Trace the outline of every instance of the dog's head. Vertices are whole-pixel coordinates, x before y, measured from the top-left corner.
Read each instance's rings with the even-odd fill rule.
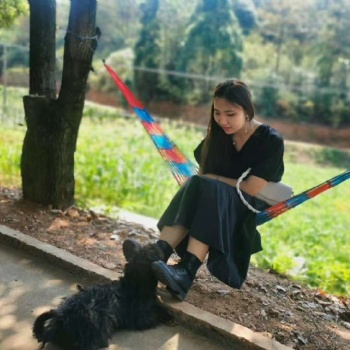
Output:
[[[125,266],[124,273],[125,278],[129,281],[135,284],[139,285],[143,287],[156,288],[157,284],[157,280],[155,277],[151,267],[152,262],[157,261],[164,259],[163,253],[159,247],[155,244],[149,244],[142,247],[131,259]]]

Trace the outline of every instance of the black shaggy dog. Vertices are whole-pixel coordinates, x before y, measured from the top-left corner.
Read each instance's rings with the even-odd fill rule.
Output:
[[[33,328],[33,336],[42,343],[41,350],[49,341],[66,349],[85,350],[96,350],[100,348],[108,347],[110,338],[113,332],[120,329],[139,330],[152,328],[161,323],[168,323],[172,318],[171,314],[158,298],[156,293],[157,281],[151,269],[151,262],[163,259],[163,254],[156,244],[150,244],[141,248],[126,264],[123,277],[109,284],[86,287],[77,286],[79,291],[66,299],[56,308],[42,314],[35,320]]]

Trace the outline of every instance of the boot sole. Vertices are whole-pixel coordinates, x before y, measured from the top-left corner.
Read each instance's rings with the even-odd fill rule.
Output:
[[[187,292],[182,289],[173,277],[171,272],[170,271],[166,269],[166,265],[164,266],[162,262],[152,262],[152,269],[155,275],[159,281],[167,286],[167,290],[172,296],[181,301],[184,301],[186,297],[187,293]]]

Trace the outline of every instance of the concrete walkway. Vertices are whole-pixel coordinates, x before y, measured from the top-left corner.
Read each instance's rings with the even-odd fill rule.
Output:
[[[74,292],[77,283],[88,285],[94,283],[105,282],[119,278],[118,274],[75,256],[66,251],[41,242],[22,233],[0,225],[0,350],[38,350],[38,344],[32,337],[32,326],[36,317],[43,312],[57,305],[64,296],[70,295]],[[162,350],[197,350],[205,348],[209,350],[223,349],[240,350],[250,349],[281,350],[292,349],[249,329],[195,307],[185,302],[176,302],[165,294],[161,294],[162,299],[173,309],[178,326],[172,327],[163,325],[151,330],[139,332],[116,332],[111,341],[110,350],[125,349]],[[54,346],[44,348],[50,350]]]

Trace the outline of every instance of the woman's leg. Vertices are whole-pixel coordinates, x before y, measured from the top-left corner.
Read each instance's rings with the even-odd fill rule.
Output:
[[[190,237],[187,249],[187,253],[188,252],[194,255],[201,261],[203,261],[205,258],[209,250],[209,246],[192,237]]]
[[[180,225],[174,225],[172,226],[164,226],[160,233],[159,241],[160,240],[165,241],[174,249],[176,248],[179,243],[183,240],[189,230]]]

